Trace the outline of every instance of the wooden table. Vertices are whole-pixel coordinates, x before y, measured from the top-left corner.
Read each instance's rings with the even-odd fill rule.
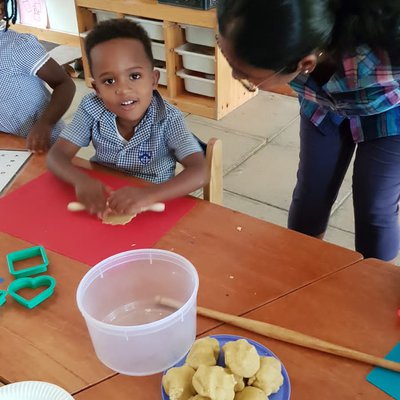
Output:
[[[247,317],[272,323],[361,351],[384,357],[400,339],[400,321],[395,312],[400,306],[400,269],[390,264],[369,258],[340,271],[245,315]],[[290,377],[292,390],[292,400],[312,400],[316,399],[331,400],[352,400],[357,399],[380,400],[389,400],[388,396],[364,379],[372,367],[358,362],[311,350],[266,338],[238,328],[225,324],[206,333],[208,334],[232,334],[247,337],[257,341],[268,347],[281,359],[287,370]],[[96,400],[100,398],[116,398],[120,400],[128,400],[135,398],[146,400],[158,398],[160,387],[160,376],[141,378],[118,375],[99,384],[75,396],[76,400]]]
[[[174,228],[157,243],[156,247],[174,251],[188,258],[196,267],[200,276],[199,304],[238,315],[251,311],[334,273],[362,259],[360,254],[274,225],[204,201],[199,200],[194,209],[176,224]],[[27,310],[9,300],[7,305],[1,311],[0,342],[9,344],[1,347],[0,380],[6,383],[23,380],[42,380],[56,383],[74,393],[116,374],[100,364],[95,357],[84,322],[77,309],[75,301],[75,292],[78,283],[89,267],[83,264],[47,250],[50,260],[50,272],[57,280],[58,284],[55,295],[35,310]],[[34,155],[8,190],[11,191],[45,171],[44,157]],[[0,262],[0,276],[7,277],[5,256],[8,252],[31,246],[32,244],[1,233]],[[0,133],[0,148],[23,148],[23,140]],[[201,334],[219,325],[216,321],[199,318],[197,333]],[[90,163],[80,160],[80,165],[90,167]]]

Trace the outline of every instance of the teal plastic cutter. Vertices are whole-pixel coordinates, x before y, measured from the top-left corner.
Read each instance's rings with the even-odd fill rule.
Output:
[[[10,283],[8,287],[8,294],[12,297],[19,303],[29,309],[31,309],[35,307],[51,296],[54,292],[56,281],[53,277],[45,275],[32,278],[25,277],[17,279]],[[31,288],[35,289],[40,287],[44,287],[47,286],[47,288],[31,299],[27,299],[18,294],[17,291],[26,288]]]
[[[10,253],[6,255],[8,267],[10,274],[17,278],[29,276],[41,273],[47,271],[48,259],[45,250],[42,246],[37,246],[29,248]],[[15,270],[15,263],[19,261],[25,260],[37,256],[41,256],[43,262],[41,264],[33,266],[18,270]]]

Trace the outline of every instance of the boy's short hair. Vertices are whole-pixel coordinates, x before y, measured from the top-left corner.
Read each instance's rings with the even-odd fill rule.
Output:
[[[120,19],[112,19],[101,22],[94,27],[85,38],[85,50],[88,60],[90,69],[92,70],[92,63],[90,53],[93,48],[99,44],[106,42],[110,40],[122,38],[133,39],[140,41],[143,45],[146,54],[151,64],[152,68],[154,67],[154,60],[152,52],[151,41],[146,31],[139,24],[127,19],[122,18]]]

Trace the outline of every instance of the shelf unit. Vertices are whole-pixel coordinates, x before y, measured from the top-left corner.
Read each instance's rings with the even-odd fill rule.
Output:
[[[232,78],[230,68],[226,60],[217,46],[215,48],[215,98],[190,93],[185,90],[183,80],[175,74],[182,68],[182,59],[173,49],[185,43],[185,36],[180,24],[199,26],[216,30],[216,16],[215,9],[206,11],[197,10],[169,5],[159,4],[154,0],[75,0],[83,59],[83,65],[88,86],[92,85],[87,60],[84,51],[84,33],[92,29],[96,22],[95,15],[89,10],[94,9],[116,13],[118,18],[122,18],[126,15],[151,19],[163,22],[164,38],[166,55],[167,87],[159,86],[160,93],[171,103],[186,112],[214,119],[220,119],[239,106],[254,96],[254,93],[247,92],[240,83]]]

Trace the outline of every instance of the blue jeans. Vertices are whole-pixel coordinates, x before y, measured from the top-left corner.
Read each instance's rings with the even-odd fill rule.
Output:
[[[318,236],[326,231],[331,210],[354,152],[355,156],[352,187],[355,222],[355,248],[366,257],[372,257],[384,260],[393,260],[399,252],[400,236],[398,219],[400,194],[400,136],[385,137],[355,145],[352,139],[348,120],[344,121],[339,127],[327,120],[317,128],[302,114],[300,130],[300,159],[296,183],[289,212],[288,228],[313,236]]]

